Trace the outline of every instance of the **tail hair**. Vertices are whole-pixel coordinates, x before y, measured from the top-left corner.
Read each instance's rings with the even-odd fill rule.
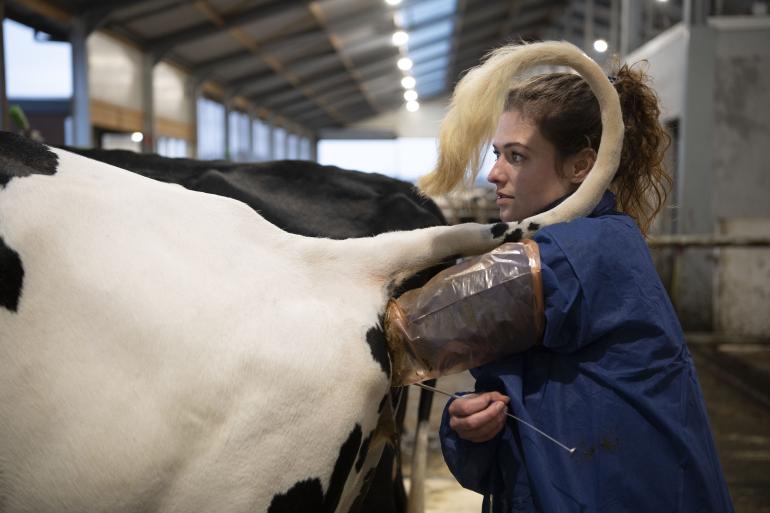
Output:
[[[439,158],[436,168],[418,181],[418,187],[427,195],[440,195],[455,189],[466,177],[469,183],[475,181],[482,159],[482,153],[493,136],[499,119],[502,113],[513,77],[537,65],[561,65],[571,67],[583,77],[597,97],[601,110],[603,130],[596,161],[593,168],[576,193],[545,215],[534,216],[542,226],[588,214],[593,209],[612,180],[620,161],[624,128],[618,95],[601,67],[574,45],[564,42],[549,41],[529,44],[512,44],[501,47],[488,54],[483,63],[467,73],[456,86],[448,113],[442,122],[439,135]]]

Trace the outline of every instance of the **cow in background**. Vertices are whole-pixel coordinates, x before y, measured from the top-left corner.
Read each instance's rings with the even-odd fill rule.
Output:
[[[300,235],[338,239],[372,236],[390,231],[415,229],[446,224],[443,214],[433,201],[417,193],[411,184],[376,173],[366,173],[321,165],[314,162],[285,160],[260,163],[239,163],[172,158],[121,150],[63,148],[69,151],[161,181],[180,184],[188,189],[220,195],[243,201],[267,220],[286,231]],[[397,446],[387,444],[368,491],[360,504],[360,511],[368,513],[400,513],[406,510],[406,498]],[[442,264],[411,276],[394,294],[420,286],[446,265]],[[397,390],[394,398],[396,435],[401,433],[406,403],[406,390]],[[420,420],[428,421],[432,392],[421,390]]]

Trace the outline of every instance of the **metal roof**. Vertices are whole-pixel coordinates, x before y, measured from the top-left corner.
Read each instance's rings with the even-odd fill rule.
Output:
[[[582,13],[582,0],[404,0],[394,7],[382,0],[6,0],[6,15],[57,37],[68,37],[68,16],[82,18],[89,30],[100,28],[128,40],[155,58],[170,61],[189,71],[194,77],[216,83],[229,96],[236,96],[311,129],[345,127],[403,104],[402,72],[395,64],[400,57],[409,56],[414,62],[409,74],[415,76],[421,101],[449,93],[462,72],[477,64],[484,53],[504,42],[553,38],[578,39]],[[596,37],[609,31],[610,0],[593,0]],[[391,35],[400,28],[411,35],[405,46],[396,47]],[[43,3],[52,7],[53,16],[31,6]]]

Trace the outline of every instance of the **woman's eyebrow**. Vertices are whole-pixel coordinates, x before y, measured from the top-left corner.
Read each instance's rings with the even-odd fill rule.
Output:
[[[504,149],[511,148],[509,147],[517,146],[529,151],[531,151],[529,147],[521,143],[517,142],[508,142],[510,143],[506,143],[501,147]],[[498,148],[497,144],[493,143],[492,146],[494,149],[498,149]]]

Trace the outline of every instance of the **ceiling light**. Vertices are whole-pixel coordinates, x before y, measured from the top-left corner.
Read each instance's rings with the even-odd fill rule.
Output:
[[[392,38],[392,43],[397,46],[402,46],[408,41],[409,37],[408,33],[402,30],[400,30],[393,33]]]
[[[413,65],[413,64],[412,60],[407,57],[403,57],[398,60],[397,64],[398,68],[402,70],[403,71],[407,71],[411,69]]]
[[[143,136],[142,132],[133,132],[130,137],[132,142],[139,143],[143,141]]]
[[[401,84],[403,88],[408,89],[413,89],[416,85],[416,80],[411,76],[406,76],[401,79]]]
[[[416,112],[420,107],[419,103],[416,101],[408,101],[406,104],[406,109],[410,112]]]
[[[406,101],[409,102],[417,100],[418,96],[417,92],[411,89],[404,92],[403,96]]]
[[[393,6],[398,5],[400,4],[402,0],[385,0],[385,2],[389,5]]]
[[[608,42],[603,39],[597,39],[593,44],[594,49],[598,52],[600,53],[604,53],[608,48]]]

